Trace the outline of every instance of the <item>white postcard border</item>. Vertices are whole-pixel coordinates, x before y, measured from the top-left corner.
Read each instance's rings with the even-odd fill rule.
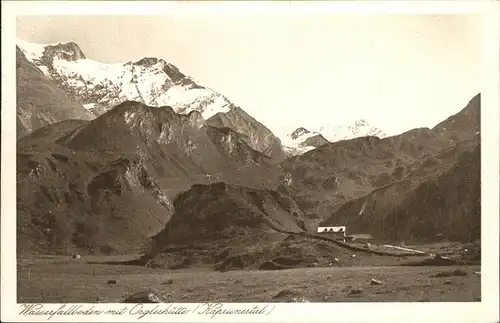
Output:
[[[269,304],[267,310],[274,309],[267,315],[218,315],[214,317],[192,312],[200,304],[172,304],[190,307],[191,315],[148,315],[141,319],[129,313],[115,317],[99,315],[55,315],[49,320],[60,322],[80,321],[85,322],[141,321],[160,322],[300,322],[308,321],[325,322],[491,322],[498,320],[499,284],[498,259],[499,251],[499,131],[499,38],[499,3],[494,1],[394,1],[316,2],[312,1],[294,2],[147,2],[114,1],[92,2],[65,1],[15,2],[2,2],[2,112],[1,210],[2,214],[1,221],[1,284],[2,290],[1,321],[35,322],[47,320],[47,316],[20,316],[21,305],[16,303],[16,256],[15,252],[16,202],[16,145],[15,52],[13,48],[15,41],[15,17],[19,15],[40,15],[63,14],[67,15],[100,14],[126,15],[193,14],[302,14],[321,12],[331,12],[346,14],[431,14],[436,13],[459,14],[479,14],[484,16],[484,38],[481,94],[482,114],[481,125],[482,145],[481,149],[482,213],[482,301],[475,303],[273,303]],[[135,304],[83,304],[84,308],[115,309],[126,306],[132,308]],[[263,307],[265,303],[226,303],[221,305],[224,309],[251,308],[257,305]],[[43,304],[44,309],[57,309],[64,305],[67,310],[71,304]],[[153,309],[157,304],[144,304],[144,309]]]

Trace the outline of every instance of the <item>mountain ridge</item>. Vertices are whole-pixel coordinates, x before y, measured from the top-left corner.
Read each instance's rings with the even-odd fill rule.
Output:
[[[18,141],[17,180],[18,202],[18,237],[20,250],[31,250],[36,247],[46,252],[63,252],[76,249],[82,252],[128,252],[140,250],[149,244],[149,237],[157,233],[168,221],[173,211],[171,204],[172,198],[194,183],[209,183],[226,176],[236,181],[247,172],[252,172],[254,168],[271,167],[272,159],[246,145],[242,135],[229,129],[220,129],[208,126],[198,111],[193,111],[188,114],[176,114],[171,107],[149,107],[139,102],[126,101],[92,121],[68,120],[41,128]],[[245,180],[248,185],[253,180],[257,186],[261,180],[250,176]],[[36,242],[31,248],[25,244]]]
[[[26,76],[35,75],[68,97],[78,98],[67,108],[85,110],[81,101],[98,117],[81,120],[71,114],[58,120],[52,119],[18,140],[18,238],[20,250],[31,250],[33,241],[44,252],[66,252],[70,250],[111,253],[144,251],[151,243],[150,238],[168,227],[171,233],[187,219],[179,218],[170,224],[172,214],[189,214],[195,218],[199,210],[216,213],[227,206],[229,213],[222,215],[231,221],[231,212],[241,212],[250,218],[289,218],[294,227],[312,230],[320,223],[335,224],[345,222],[354,230],[373,229],[374,234],[392,239],[428,238],[442,228],[463,205],[465,211],[456,219],[474,227],[473,233],[460,232],[455,238],[471,239],[477,236],[478,162],[480,131],[480,95],[475,96],[464,109],[431,128],[415,128],[395,136],[388,136],[362,119],[347,127],[324,127],[319,129],[333,136],[331,141],[316,129],[296,128],[283,142],[266,127],[220,94],[200,85],[169,63],[154,56],[123,64],[105,64],[89,60],[75,42],[16,49],[29,70]],[[416,220],[415,203],[424,203],[429,191],[436,195],[448,188],[452,197],[445,207],[433,200],[425,211],[441,219],[441,225],[422,235],[423,224]],[[364,205],[381,220],[372,222],[355,218]],[[395,232],[389,221],[402,222],[403,233]],[[271,226],[259,227],[256,234],[266,236]],[[284,199],[295,205],[294,212],[283,206]],[[289,152],[295,156],[288,158],[282,143]],[[191,226],[194,236],[199,237],[197,229]],[[472,187],[460,190],[468,182]],[[217,236],[216,228],[209,236]],[[450,182],[458,187],[447,187]],[[396,202],[387,202],[389,196]]]
[[[399,240],[434,241],[437,234],[442,234],[454,241],[473,241],[480,238],[481,209],[480,196],[480,146],[479,137],[469,141],[465,141],[425,161],[410,174],[400,181],[396,181],[388,185],[375,190],[360,198],[349,201],[321,223],[323,225],[331,225],[340,221],[347,224],[354,232],[363,232],[369,230],[374,236],[383,237],[388,240]],[[427,170],[438,163],[440,167],[433,172]],[[421,175],[428,172],[425,177]]]
[[[231,129],[246,135],[247,143],[255,149],[269,155],[277,161],[283,160],[285,156],[280,140],[266,127],[243,110],[232,103],[223,95],[205,86],[201,85],[190,77],[185,75],[174,66],[164,60],[153,57],[146,57],[134,62],[110,64],[97,62],[87,58],[75,42],[41,45],[18,40],[18,46],[32,63],[63,90],[94,115],[98,116],[126,101],[137,101],[153,107],[170,106],[178,113],[186,114],[192,111],[198,111],[206,121],[217,114],[222,114],[231,121]]]
[[[305,215],[310,220],[313,227],[351,200],[360,198],[379,188],[404,178],[413,172],[420,170],[422,176],[433,173],[440,166],[434,159],[436,155],[456,145],[473,139],[480,134],[480,95],[476,95],[460,112],[449,118],[444,122],[456,125],[456,129],[451,126],[438,128],[417,128],[395,136],[380,138],[372,136],[362,137],[325,144],[301,155],[288,158],[280,164],[283,171],[282,182],[288,189]],[[430,164],[429,168],[421,168],[422,163]],[[459,141],[450,139],[450,134],[457,137]],[[450,159],[447,163],[455,163],[457,159]],[[469,116],[464,119],[463,115]]]

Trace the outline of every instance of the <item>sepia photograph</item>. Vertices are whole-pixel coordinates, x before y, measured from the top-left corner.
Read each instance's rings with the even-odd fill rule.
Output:
[[[15,36],[8,50],[15,53],[15,133],[9,134],[15,143],[15,187],[1,187],[15,192],[15,227],[9,228],[16,255],[16,294],[11,296],[21,306],[18,315],[45,315],[41,304],[86,303],[135,303],[125,311],[131,315],[144,315],[147,303],[176,303],[178,307],[162,307],[165,315],[189,310],[181,304],[204,303],[204,314],[223,313],[221,303],[262,303],[251,310],[264,312],[282,303],[450,302],[481,303],[485,277],[482,273],[484,194],[482,187],[482,116],[484,28],[480,13],[427,14],[306,11],[282,9],[282,14],[257,11],[247,14],[187,12],[146,14],[31,14],[15,16]]]

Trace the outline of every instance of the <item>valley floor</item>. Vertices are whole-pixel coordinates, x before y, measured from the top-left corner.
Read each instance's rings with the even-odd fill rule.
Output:
[[[372,266],[309,268],[271,271],[239,271],[219,272],[208,269],[189,269],[179,270],[157,269],[134,266],[94,264],[88,263],[120,260],[119,257],[109,257],[87,256],[80,260],[71,260],[67,257],[45,256],[18,259],[17,299],[19,303],[92,303],[96,302],[107,303],[121,302],[130,295],[150,289],[167,302],[260,302],[283,301],[344,302],[366,301],[371,302],[387,301],[392,302],[408,301],[412,302],[441,301],[480,301],[481,291],[480,266],[450,266],[432,267]],[[446,277],[432,277],[440,273],[450,273],[457,269],[462,271],[461,275],[443,275]],[[381,281],[381,285],[371,285],[371,278]],[[117,284],[108,284],[108,280],[116,280]]]

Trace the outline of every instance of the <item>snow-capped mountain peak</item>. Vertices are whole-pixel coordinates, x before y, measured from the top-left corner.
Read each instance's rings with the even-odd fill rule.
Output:
[[[83,52],[77,44],[73,42],[62,43],[42,44],[31,43],[17,38],[17,45],[25,55],[27,59],[31,61],[40,60],[44,58],[44,57],[53,59],[56,58],[65,60],[70,61],[81,59],[86,59],[86,58]]]
[[[118,63],[108,64],[88,59],[76,43],[36,44],[17,39],[17,44],[28,60],[34,64],[47,76],[55,81],[62,88],[74,96],[87,109],[97,116],[125,101],[138,101],[150,106],[170,106],[178,113],[188,113],[194,110],[201,112],[203,117],[207,119],[219,112],[227,112],[234,106],[224,96],[207,87],[202,86],[182,73],[173,65],[161,59],[150,57],[144,58],[136,62]]]
[[[387,136],[383,131],[376,127],[370,124],[364,119],[356,120],[352,125],[326,125],[320,126],[314,129],[316,131],[320,133],[328,140],[332,142],[366,136],[374,136],[382,138]]]
[[[194,111],[200,114],[210,127],[227,127],[244,135],[245,141],[250,147],[276,160],[282,160],[285,156],[280,140],[267,128],[242,109],[233,104],[223,95],[185,75],[174,65],[162,59],[154,57],[146,57],[134,62],[116,63],[103,63],[87,58],[77,44],[72,42],[52,44],[35,44],[18,40],[18,47],[28,62],[47,76],[53,84],[80,105],[97,117],[126,101],[140,102],[150,107],[171,107],[177,114],[189,114]]]
[[[302,154],[319,146],[327,142],[320,133],[316,132],[312,132],[307,129],[303,127],[300,127],[291,132],[286,132],[282,135],[281,139],[285,149],[289,154],[293,155]]]
[[[289,154],[296,155],[301,154],[318,147],[328,142],[333,142],[366,136],[375,136],[381,138],[388,136],[385,133],[376,127],[368,123],[366,120],[360,119],[349,125],[332,125],[328,124],[315,127],[308,127],[308,130],[304,127],[299,127],[292,131],[287,130],[281,131],[281,139],[284,147]]]
[[[298,128],[290,134],[290,136],[293,140],[297,140],[299,138],[304,136],[311,133],[310,132],[310,131],[302,127],[300,127]]]

